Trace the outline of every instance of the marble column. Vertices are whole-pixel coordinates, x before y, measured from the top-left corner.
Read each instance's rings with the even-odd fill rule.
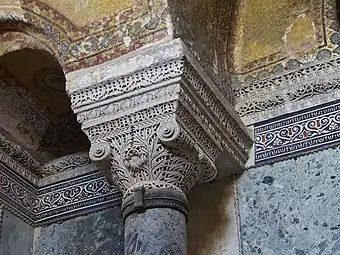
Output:
[[[185,195],[194,185],[212,181],[218,175],[224,175],[242,171],[247,158],[247,152],[252,142],[233,109],[226,99],[231,97],[214,84],[187,49],[181,40],[176,39],[131,53],[119,59],[108,62],[96,68],[81,70],[67,75],[67,86],[73,109],[91,143],[90,159],[99,163],[108,181],[116,186],[123,194],[122,212],[125,220],[125,254],[174,254],[179,255],[186,254],[186,222],[188,215],[188,207]],[[233,167],[220,172],[215,162]]]
[[[157,189],[136,191],[137,193],[126,198],[123,203],[122,209],[125,226],[125,255],[145,254],[152,255],[166,254],[187,255],[187,248],[186,223],[188,215],[188,205],[186,197],[183,193],[169,189]]]

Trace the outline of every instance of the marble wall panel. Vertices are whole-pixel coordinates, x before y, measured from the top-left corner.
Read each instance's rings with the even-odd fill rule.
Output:
[[[299,255],[308,254],[312,255],[317,254],[321,255],[340,254],[340,219],[339,215],[340,207],[340,178],[339,174],[340,158],[340,147],[326,150],[305,156],[273,164],[251,169],[242,175],[237,184],[239,211],[239,218],[241,246],[241,254],[289,255],[294,254]]]
[[[34,255],[70,254],[94,255],[92,254],[111,255],[119,255],[123,254],[124,246],[124,230],[123,221],[120,215],[120,205],[109,209],[88,215],[79,217],[62,222],[36,228],[34,238]]]
[[[34,231],[33,227],[29,225],[5,209],[4,209],[2,217],[2,224],[0,224],[0,234],[1,232],[0,241],[0,255],[28,255],[32,254],[33,244],[33,235]]]

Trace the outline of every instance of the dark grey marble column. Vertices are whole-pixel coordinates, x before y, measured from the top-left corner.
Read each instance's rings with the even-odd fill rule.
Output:
[[[182,193],[167,189],[154,189],[147,191],[135,191],[135,193],[124,200],[122,208],[125,221],[125,255],[187,255],[187,249],[186,223],[188,210],[186,196]]]

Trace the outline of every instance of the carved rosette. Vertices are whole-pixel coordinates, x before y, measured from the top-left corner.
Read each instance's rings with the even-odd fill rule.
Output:
[[[120,65],[126,66],[132,65],[130,70],[137,69],[133,72],[110,78],[94,85],[82,87],[81,83],[84,77],[71,81],[77,89],[67,91],[71,99],[72,107],[82,125],[83,130],[91,142],[90,158],[97,162],[109,162],[106,168],[111,170],[106,176],[122,191],[125,197],[139,189],[168,188],[185,193],[199,182],[208,182],[214,179],[217,174],[215,163],[216,159],[222,154],[226,154],[242,169],[247,159],[247,151],[252,142],[230,105],[200,67],[193,59],[179,40],[140,52],[139,57],[143,56],[146,62],[143,66],[143,60],[139,60],[140,68],[136,69],[136,63],[130,63],[137,57],[133,55],[125,63],[119,62]],[[150,67],[150,59],[155,61]],[[96,75],[102,71],[98,68]],[[102,67],[104,73],[107,68]]]

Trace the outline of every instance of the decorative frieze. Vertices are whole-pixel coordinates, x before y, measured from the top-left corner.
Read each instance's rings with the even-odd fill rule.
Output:
[[[1,132],[0,135],[0,161],[3,162],[13,169],[16,169],[17,172],[26,178],[30,181],[36,184],[39,177],[41,177],[38,170],[40,167],[40,163],[33,157],[24,149],[20,146],[7,139]]]
[[[36,198],[37,192],[36,188],[4,165],[0,164],[0,200],[5,204],[7,209],[8,209],[30,224],[34,224],[35,216],[33,210],[36,203]]]
[[[109,186],[102,175],[99,172],[91,173],[58,183],[39,188],[29,183],[23,179],[6,166],[0,165],[0,201],[10,210],[22,219],[32,225],[36,225],[45,224],[65,218],[74,217],[80,214],[87,213],[95,210],[99,210],[120,203],[121,193],[114,187]]]
[[[328,60],[327,61],[319,62],[280,74],[274,77],[272,77],[245,84],[235,89],[234,91],[237,103],[236,104],[236,110],[241,117],[247,117],[265,111],[271,110],[283,105],[299,101],[302,99],[309,98],[337,91],[340,92],[340,58]]]
[[[15,143],[8,139],[0,132],[0,162],[5,164],[12,169],[13,169],[24,178],[36,185],[39,185],[40,180],[45,177],[49,176],[65,171],[73,169],[80,167],[88,166],[91,162],[87,152],[83,152],[71,154],[66,156],[51,160],[45,163],[42,163],[37,160],[26,150],[21,146]]]
[[[217,174],[215,162],[220,153],[227,152],[242,170],[247,159],[247,152],[252,143],[246,131],[230,104],[218,88],[208,77],[180,40],[174,40],[127,56],[112,63],[107,63],[108,67],[101,66],[96,70],[83,75],[83,72],[68,74],[69,94],[72,107],[92,145],[90,152],[91,159],[95,161],[111,158],[111,166],[112,174],[105,173],[109,181],[113,182],[123,193],[125,197],[141,186],[146,189],[159,188],[169,188],[186,193],[197,183],[211,181]],[[119,75],[108,76],[113,66],[117,67]]]
[[[329,146],[340,144],[340,101],[338,100],[333,102],[304,110],[293,114],[286,115],[260,123],[254,124],[255,156],[255,164],[260,164],[272,161],[281,160],[290,156],[296,156],[302,153],[323,148]]]
[[[115,187],[109,186],[102,175],[98,173],[93,173],[56,184],[51,185],[38,189],[38,194],[36,200],[37,202],[33,210],[35,214],[35,224],[45,224],[50,221],[67,217],[73,217],[82,213],[87,213],[94,210],[98,210],[109,207],[116,203],[120,203],[121,194]]]
[[[50,161],[40,166],[39,170],[43,176],[46,176],[51,175],[79,167],[86,166],[90,164],[91,162],[87,152],[83,152],[81,153],[77,153],[58,158]]]

